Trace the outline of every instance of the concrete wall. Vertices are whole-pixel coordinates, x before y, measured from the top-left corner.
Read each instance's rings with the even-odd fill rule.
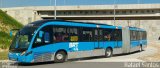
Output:
[[[38,15],[34,10],[30,9],[11,9],[13,10],[4,11],[11,16],[24,25],[25,25],[36,20],[40,20],[41,19],[39,15],[38,17]]]
[[[91,17],[90,21],[94,17],[99,17],[97,18],[107,17],[103,20],[105,20],[111,17],[113,20],[114,14],[113,15],[114,5],[81,5],[79,6],[58,6],[56,7],[57,11],[57,17],[62,17],[62,19],[66,17],[66,18],[77,18],[75,17],[82,18],[87,18]],[[39,6],[35,7],[32,6],[28,7],[20,7],[6,8],[2,8],[2,10],[6,12],[14,18],[20,22],[25,25],[26,24],[33,21],[42,19],[41,17],[53,18],[54,14],[53,16],[54,7],[52,6]],[[160,19],[160,4],[118,4],[116,8],[117,13],[116,14],[117,19],[119,17],[125,17],[130,18],[128,17],[133,17],[132,20],[138,20],[140,18],[144,20],[143,18],[150,17],[152,17]],[[70,12],[68,13],[62,13],[62,15],[59,15],[58,11],[65,12]],[[83,14],[78,13],[80,12],[79,11],[85,11],[81,13]],[[88,10],[88,11],[86,14],[85,12]],[[137,18],[138,16],[138,19],[133,19],[136,18]],[[124,19],[126,20],[128,20],[129,19]],[[71,20],[73,20],[73,19],[69,19]],[[95,12],[98,11],[97,13]],[[122,12],[125,11],[127,12]],[[104,12],[105,10],[105,14]],[[125,18],[121,18],[123,19]],[[110,13],[111,12],[113,13]]]
[[[149,41],[158,41],[158,37],[160,37],[160,26],[159,28],[160,24],[160,20],[116,20],[116,21],[115,25],[122,26],[128,26],[128,25],[130,26],[143,28],[147,30],[148,34],[147,36]],[[37,13],[32,10],[28,10],[29,9],[25,10],[13,10],[7,11],[7,13],[20,22],[25,25],[29,23],[30,22],[37,20],[40,20],[41,18]],[[75,21],[90,22],[100,23],[104,23],[112,25],[114,25],[113,20],[73,20]],[[140,21],[140,25],[139,27],[139,23]]]
[[[131,26],[143,28],[147,30],[148,34],[147,37],[148,35],[148,40],[151,41],[158,41],[158,37],[160,36],[160,20],[159,15],[160,17],[160,4],[142,4],[140,5],[132,4],[130,5],[118,5],[117,11],[118,10],[127,10],[128,12],[132,9],[137,10],[143,10],[145,9],[150,10],[154,10],[156,9],[155,13],[152,14],[153,18],[155,16],[157,16],[159,19],[156,20],[116,20],[116,21],[115,25],[124,26]],[[6,13],[10,15],[14,18],[20,22],[25,25],[28,24],[28,23],[33,21],[42,19],[40,13],[37,12],[42,11],[53,11],[54,9],[54,7],[52,6],[42,6],[40,7],[21,7],[17,8],[19,7],[11,8],[3,8],[3,9]],[[61,11],[64,10],[62,11],[71,10],[107,10],[105,11],[109,10],[113,10],[114,6],[112,5],[94,5],[92,6],[57,6],[57,10]],[[77,21],[82,21],[87,22],[85,21],[92,22],[101,23],[105,23],[109,24],[114,25],[114,21],[110,19],[111,20],[79,20]],[[145,18],[141,16],[144,16],[142,15],[149,16],[150,16],[150,13],[146,13],[142,14],[138,14],[141,18]],[[132,16],[135,17],[135,15],[133,14],[125,14],[128,15],[124,17]],[[101,15],[98,17],[102,17],[105,15]],[[54,15],[50,15],[48,16],[52,16]],[[90,15],[85,15],[88,16]],[[96,17],[98,16],[93,16]]]

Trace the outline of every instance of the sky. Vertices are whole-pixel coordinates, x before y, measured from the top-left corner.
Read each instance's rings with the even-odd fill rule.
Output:
[[[156,4],[154,3],[158,4],[156,3],[160,4],[160,0],[61,0],[57,0],[57,5],[61,6],[66,5],[107,5],[114,4],[114,1],[115,1],[116,4],[139,4],[137,3],[144,4]],[[16,7],[31,6],[47,6],[54,5],[54,0],[0,0],[0,7],[6,8],[7,7]]]

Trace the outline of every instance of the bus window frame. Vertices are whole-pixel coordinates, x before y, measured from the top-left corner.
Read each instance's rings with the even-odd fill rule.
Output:
[[[91,42],[95,41],[94,38],[95,34],[94,36],[94,31],[92,31],[96,29],[95,28],[87,27],[81,27],[80,30],[80,38],[79,42]],[[91,32],[92,36],[90,40],[88,39],[89,40],[85,40],[83,39],[84,35],[83,37],[83,31],[87,31],[87,30],[92,32],[92,34]],[[84,29],[86,30],[83,30]]]
[[[35,48],[43,46],[50,44],[52,44],[53,40],[51,37],[53,35],[53,31],[50,31],[50,29],[54,26],[50,25],[49,25],[42,27],[37,33],[35,39],[34,37],[34,41],[31,48]],[[39,37],[39,32],[42,31],[45,33],[45,31],[48,31],[44,28],[46,28],[47,26],[47,28],[49,32],[48,32],[50,37],[49,38],[50,42],[49,43],[45,43],[45,39],[44,41],[45,37],[44,39],[44,33],[41,39],[41,42],[43,41],[43,43],[37,43],[36,42],[38,35]],[[44,29],[46,30],[43,30]],[[42,39],[43,37],[43,40]],[[38,45],[37,46],[37,44],[38,44]]]

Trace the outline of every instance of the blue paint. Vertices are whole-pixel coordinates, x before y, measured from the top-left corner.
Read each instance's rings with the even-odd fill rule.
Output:
[[[45,32],[41,31],[39,33],[39,37],[42,38],[42,37],[44,33]]]
[[[130,27],[129,30],[141,31],[145,31],[145,30],[140,28]]]
[[[96,48],[100,48],[105,49],[109,47],[113,48],[111,49],[118,48],[122,48],[123,44],[122,41],[101,41],[97,42],[99,41],[93,42],[61,42],[50,44],[44,45],[36,48],[32,48],[32,46],[37,35],[41,36],[41,38],[43,34],[44,34],[44,38],[47,42],[51,36],[49,36],[49,33],[43,33],[44,32],[38,33],[43,27],[44,27],[48,25],[64,25],[68,26],[85,27],[101,28],[103,28],[118,29],[122,29],[122,27],[120,26],[116,26],[102,25],[98,25],[99,27],[95,24],[91,24],[77,23],[62,21],[52,21],[54,22],[49,22],[45,23],[38,28],[38,29],[34,31],[34,34],[29,45],[29,47],[25,54],[24,55],[20,55],[20,52],[18,56],[15,55],[15,53],[12,53],[12,55],[9,55],[9,59],[13,59],[11,58],[17,59],[16,61],[20,62],[24,62],[29,63],[33,61],[36,55],[37,56],[42,55],[48,53],[52,54],[53,53],[57,52],[59,50],[64,50],[68,52],[84,51],[93,50]],[[131,41],[131,47],[133,47],[137,46],[141,44],[145,45],[147,44],[147,40],[137,40],[135,41]],[[131,27],[128,29],[133,30],[146,31],[143,29],[137,28],[133,28]],[[27,56],[26,55],[25,57],[26,53],[31,52],[32,50],[32,53]]]

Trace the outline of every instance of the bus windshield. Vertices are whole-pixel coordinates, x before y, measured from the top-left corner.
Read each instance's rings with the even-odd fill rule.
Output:
[[[34,32],[36,28],[34,27],[29,27],[27,26],[25,27],[16,33],[15,37],[14,38],[10,47],[10,51],[13,52],[22,52],[27,50],[31,41],[32,37],[34,34]]]

